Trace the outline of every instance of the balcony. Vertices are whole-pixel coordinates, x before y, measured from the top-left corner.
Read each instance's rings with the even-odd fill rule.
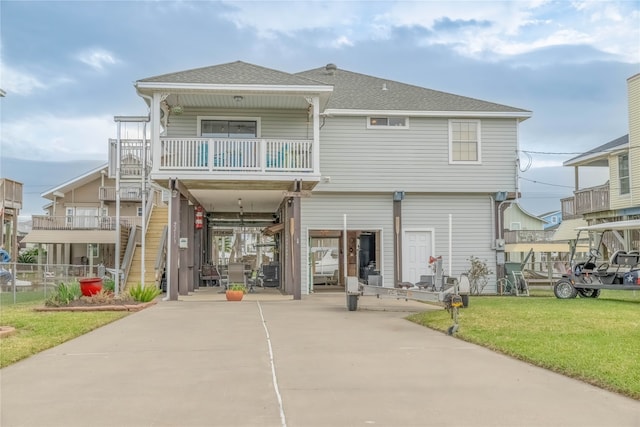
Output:
[[[610,210],[609,195],[610,195],[609,184],[607,183],[602,185],[583,189],[575,191],[573,197],[561,199],[561,203],[563,219],[568,219],[579,218],[583,215],[598,212]]]
[[[22,209],[23,193],[23,185],[22,183],[5,178],[0,178],[0,206],[3,208],[11,209],[13,213],[13,209]]]
[[[553,236],[556,230],[516,230],[512,231],[504,231],[505,244],[526,243],[545,243],[552,242]]]
[[[131,187],[123,187],[120,191],[120,200],[124,202],[142,202],[142,192],[141,188]],[[116,187],[99,187],[99,201],[107,201],[109,202],[116,201]]]
[[[33,215],[32,218],[33,223],[32,230],[116,230],[116,216],[59,216]],[[120,226],[129,228],[135,226],[141,226],[141,217],[135,216],[129,217],[120,217]]]
[[[273,174],[288,172],[301,172],[308,173],[314,171],[313,152],[313,141],[306,140],[261,139],[175,138],[161,138],[160,157],[160,163],[155,170],[170,171],[178,170],[196,172],[202,172],[203,176],[222,171],[226,176],[230,172],[247,172]]]

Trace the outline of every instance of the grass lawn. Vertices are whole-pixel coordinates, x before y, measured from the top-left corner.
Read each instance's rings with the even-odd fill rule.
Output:
[[[0,340],[0,368],[4,367],[35,354],[86,333],[99,327],[128,315],[127,311],[99,312],[35,312],[33,308],[44,304],[43,294],[38,297],[37,293],[27,292],[19,292],[17,296],[17,303],[13,305],[13,295],[9,293],[0,293],[0,326],[11,326],[17,329],[13,335]]]
[[[603,291],[599,298],[580,298],[561,300],[554,297],[551,291],[533,291],[530,297],[483,296],[471,297],[469,307],[460,311],[458,331],[456,337],[491,349],[551,370],[636,399],[640,399],[640,291]],[[411,315],[408,320],[445,332],[451,324],[451,319],[446,309]]]

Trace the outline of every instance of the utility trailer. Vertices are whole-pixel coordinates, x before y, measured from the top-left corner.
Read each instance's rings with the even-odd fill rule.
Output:
[[[640,229],[640,220],[626,220],[628,221],[609,222],[576,228],[577,234],[575,242],[572,246],[570,261],[570,270],[559,280],[554,284],[554,293],[557,298],[562,299],[574,298],[578,295],[584,297],[597,298],[602,290],[623,290],[640,291],[640,253],[637,246],[639,241],[634,239],[631,233],[637,233]],[[585,237],[589,237],[589,241],[596,244],[589,249],[587,258],[578,260],[576,254],[579,241]],[[607,259],[603,258],[604,248],[608,249],[605,244],[606,241],[615,241],[623,245],[622,249],[613,251],[612,255]],[[613,237],[607,240],[607,235]]]

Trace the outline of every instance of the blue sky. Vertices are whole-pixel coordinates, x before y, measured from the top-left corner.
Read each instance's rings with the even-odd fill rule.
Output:
[[[521,125],[522,162],[530,168],[522,174],[523,207],[536,214],[559,207],[558,198],[571,194],[573,170],[557,167],[564,160],[628,133],[626,79],[640,71],[640,1],[396,1],[292,1],[1,1],[0,86],[7,94],[1,101],[0,166],[7,171],[12,160],[60,162],[72,160],[106,160],[107,139],[115,136],[114,115],[146,115],[145,103],[135,94],[134,81],[159,74],[240,60],[292,73],[334,63],[347,70],[531,110],[534,116]],[[54,177],[40,178],[36,174],[24,180],[26,194],[37,195],[61,182]],[[582,183],[596,185],[607,179],[600,172],[586,171]],[[38,214],[44,199],[26,209]]]

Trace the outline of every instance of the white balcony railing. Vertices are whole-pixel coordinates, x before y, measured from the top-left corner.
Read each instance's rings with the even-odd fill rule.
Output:
[[[240,171],[273,172],[313,172],[313,142],[309,140],[254,139],[191,138],[161,138],[160,161],[159,170]]]
[[[116,230],[116,218],[113,216],[93,216],[89,215],[85,216],[76,215],[72,216],[60,216],[32,215],[33,224],[31,229],[36,230]],[[126,227],[141,226],[141,217],[135,216],[125,216],[120,218],[121,225]]]

